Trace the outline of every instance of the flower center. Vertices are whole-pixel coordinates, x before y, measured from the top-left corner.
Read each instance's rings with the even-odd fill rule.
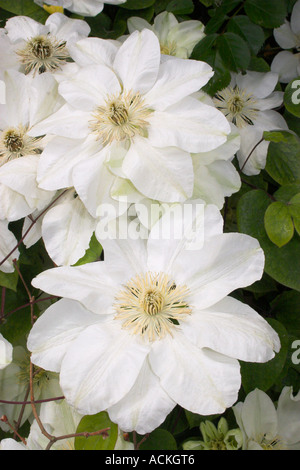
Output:
[[[0,135],[0,166],[10,160],[13,159],[32,154],[36,154],[41,153],[41,149],[38,147],[37,143],[41,138],[38,138],[31,137],[26,134],[28,129],[21,125],[16,128],[9,128],[3,131]]]
[[[237,127],[242,128],[248,125],[253,125],[255,120],[257,116],[256,100],[254,96],[245,89],[241,89],[237,87],[228,87],[221,91],[217,93],[214,99],[217,108],[226,116],[228,120],[234,123]]]
[[[64,65],[69,57],[69,55],[65,41],[58,41],[55,37],[51,36],[39,35],[28,40],[24,48],[17,51],[21,62],[25,67],[25,73],[27,74],[33,71],[34,73],[43,73],[47,71],[52,72]]]
[[[174,42],[166,42],[165,44],[161,44],[160,46],[161,54],[175,56],[176,54],[176,43]]]
[[[131,91],[124,92],[117,96],[111,95],[106,98],[104,106],[97,107],[90,122],[90,127],[93,133],[96,134],[97,139],[102,141],[103,144],[111,143],[114,141],[122,141],[128,139],[132,139],[136,134],[143,136],[147,135],[148,119],[153,110],[148,108],[140,94]]]
[[[278,436],[274,437],[276,438],[268,439],[264,436],[263,437],[260,444],[264,451],[265,450],[284,450],[286,447],[282,439]]]
[[[114,306],[116,313],[115,319],[121,320],[123,328],[131,330],[132,334],[137,334],[147,338],[150,342],[162,338],[168,333],[172,335],[172,331],[187,315],[191,313],[191,309],[187,302],[188,290],[186,286],[177,286],[165,273],[156,273],[148,272],[137,276],[129,281],[118,295]]]

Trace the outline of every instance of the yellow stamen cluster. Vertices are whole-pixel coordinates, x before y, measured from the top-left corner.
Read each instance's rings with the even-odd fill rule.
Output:
[[[103,144],[112,143],[114,140],[119,142],[127,139],[131,139],[136,135],[147,136],[148,119],[152,111],[146,106],[144,101],[140,94],[130,91],[124,92],[119,95],[112,95],[108,96],[103,106],[97,107],[90,122],[90,127],[93,133],[96,134],[97,139],[102,141]]]
[[[184,318],[192,312],[187,302],[188,290],[186,286],[178,286],[164,273],[156,273],[148,272],[137,276],[129,281],[118,295],[114,306],[116,313],[115,319],[121,320],[123,328],[129,329],[132,333],[146,337],[150,342],[162,338],[167,334],[172,335],[172,330],[177,327]]]
[[[236,86],[235,88],[229,87],[224,89],[217,93],[214,99],[215,104],[218,109],[223,112],[224,115],[239,128],[243,128],[247,125],[253,125],[254,122],[257,116],[258,111],[256,107],[256,99],[252,94],[247,92],[247,91]]]

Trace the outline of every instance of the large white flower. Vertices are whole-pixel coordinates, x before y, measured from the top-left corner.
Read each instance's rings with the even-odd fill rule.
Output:
[[[18,259],[19,255],[19,249],[14,250],[17,245],[17,241],[13,233],[9,230],[8,225],[8,221],[4,220],[0,220],[0,271],[6,273],[10,273],[14,271],[14,267],[13,262],[14,259]],[[13,249],[13,253],[3,262],[3,261],[12,251]]]
[[[274,37],[281,48],[285,50],[278,53],[273,60],[271,66],[271,70],[279,74],[279,81],[283,83],[288,83],[292,80],[300,75],[300,4],[300,0],[298,0],[295,4],[292,11],[290,21],[286,20],[279,28],[274,29]]]
[[[264,73],[248,71],[244,74],[232,74],[232,79],[230,85],[217,93],[214,99],[217,108],[221,110],[230,122],[233,122],[239,130],[241,138],[241,146],[237,156],[241,170],[248,175],[254,175],[259,173],[265,166],[269,142],[264,141],[260,142],[263,136],[263,132],[278,129],[289,129],[282,115],[274,109],[280,106],[283,101],[283,92],[274,90],[278,82],[278,75],[272,72]]]
[[[92,193],[100,199],[103,182],[109,178],[108,171],[132,182],[136,189],[147,197],[164,201],[183,201],[192,195],[194,176],[191,153],[214,150],[225,142],[230,131],[229,123],[215,107],[204,104],[191,95],[205,84],[213,74],[211,67],[203,62],[173,58],[161,64],[160,46],[156,34],[146,29],[141,32],[133,32],[116,52],[112,68],[104,65],[88,65],[78,70],[75,77],[60,81],[59,91],[67,103],[56,113],[41,123],[32,135],[46,133],[57,135],[44,151],[40,161],[38,179],[42,188],[51,189],[73,185],[93,216],[97,208],[97,201]]]
[[[87,16],[95,16],[103,10],[104,4],[109,4],[116,5],[121,4],[126,2],[128,0],[46,0],[45,2],[42,0],[34,0],[35,3],[42,6],[45,4],[57,6],[61,6],[66,9],[80,15]]]
[[[7,365],[11,363],[12,359],[12,355],[13,349],[11,344],[4,338],[2,334],[0,334],[0,369],[4,369]]]
[[[67,400],[81,414],[93,414],[106,409],[112,421],[117,423],[125,431],[136,431],[143,434],[158,427],[177,403],[185,409],[204,415],[221,413],[236,401],[241,382],[239,360],[263,362],[270,360],[280,348],[278,336],[265,320],[251,308],[227,295],[237,288],[251,284],[262,276],[264,262],[263,253],[256,240],[244,234],[223,234],[223,220],[216,206],[206,206],[195,204],[182,204],[181,209],[166,214],[152,229],[148,240],[116,239],[103,241],[105,260],[76,267],[59,267],[43,272],[33,280],[33,285],[49,293],[63,297],[43,313],[32,328],[27,341],[33,362],[43,368],[60,373],[60,384]]]
[[[129,33],[131,33],[137,30],[141,31],[145,28],[152,30],[158,37],[162,54],[170,55],[182,58],[189,58],[195,45],[205,36],[203,23],[197,20],[193,20],[183,21],[179,23],[174,14],[170,12],[164,11],[155,17],[153,25],[150,25],[145,19],[138,17],[131,17],[127,22]]]
[[[60,106],[62,99],[58,96],[57,83],[53,76],[49,74],[38,75],[34,77],[25,75],[20,72],[11,70],[4,73],[4,77],[6,97],[5,104],[0,104],[1,113],[0,126],[0,218],[5,218],[10,221],[19,219],[30,214],[35,210],[44,208],[53,197],[54,192],[39,188],[36,179],[38,162],[47,138],[42,136],[33,137],[29,135],[29,131],[35,128],[39,121],[48,116]]]
[[[29,17],[23,16],[15,16],[7,20],[5,27],[7,33],[6,37],[0,36],[0,50],[4,48],[10,40],[10,48],[4,54],[4,63],[1,67],[7,66],[6,62],[8,61],[7,55],[12,56],[10,60],[14,62],[14,66],[19,70],[27,74],[31,72],[34,74],[47,72],[52,72],[63,67],[70,58],[68,46],[82,38],[88,36],[90,32],[90,26],[83,20],[69,18],[61,13],[57,12],[49,16],[44,25]]]
[[[282,389],[276,408],[270,397],[263,391],[256,389],[248,394],[244,402],[237,403],[233,408],[234,413],[238,424],[243,433],[243,450],[300,450],[300,392],[294,397],[292,387],[286,387]]]

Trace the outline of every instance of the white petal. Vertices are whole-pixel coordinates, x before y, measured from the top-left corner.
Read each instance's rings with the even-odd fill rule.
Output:
[[[255,103],[256,109],[257,109],[261,111],[269,110],[281,106],[283,102],[283,98],[284,94],[283,92],[273,92],[272,94],[267,97],[263,99],[260,99],[256,100],[256,105]]]
[[[265,98],[271,94],[276,86],[278,82],[278,75],[273,72],[262,73],[260,72],[249,71],[244,75],[240,74],[236,75],[236,83],[240,89],[246,89],[248,93],[252,94],[256,97],[260,99]]]
[[[65,188],[73,186],[72,173],[74,166],[79,162],[90,156],[91,150],[93,153],[93,146],[89,144],[87,139],[72,139],[58,136],[50,140],[40,156],[37,175],[37,180],[41,188],[51,190]]]
[[[254,362],[266,362],[274,357],[274,350],[279,351],[280,347],[280,342],[277,334],[263,318],[249,306],[231,297],[226,297],[216,304],[205,310],[198,310],[196,295],[193,307],[195,311],[181,325],[182,330],[187,337],[196,345],[202,348],[207,347],[213,350],[230,357],[245,361]]]
[[[164,44],[167,40],[170,30],[178,24],[178,22],[175,15],[170,12],[164,11],[157,15],[154,19],[154,29],[156,33],[157,33],[161,44]]]
[[[155,342],[149,355],[150,364],[155,374],[159,376],[161,385],[173,400],[185,409],[197,414],[206,415],[222,413],[236,401],[241,382],[238,361],[223,356],[207,349],[203,350],[199,349],[193,345],[182,334],[178,333],[172,338],[168,337],[163,340]]]
[[[292,11],[291,18],[291,27],[294,34],[299,35],[300,33],[300,4],[299,0],[295,3],[295,4]]]
[[[117,292],[122,281],[117,273],[103,262],[99,262],[89,263],[85,265],[73,267],[59,267],[42,272],[37,277],[32,280],[32,285],[50,294],[70,299],[77,300],[93,312],[101,315],[110,313],[112,304],[114,303],[114,297]]]
[[[119,94],[121,90],[119,82],[116,75],[110,68],[100,64],[92,64],[81,68],[73,79],[68,79],[60,83],[59,88],[59,92],[70,105],[79,110],[86,111],[94,111],[97,106],[104,104],[106,96]]]
[[[115,177],[108,169],[106,165],[107,153],[109,149],[108,145],[107,147],[85,160],[83,160],[76,164],[72,172],[72,178],[74,186],[81,200],[85,205],[87,209],[93,217],[97,217],[99,215],[98,210],[100,210],[102,204],[110,204],[113,211],[118,203],[113,204],[113,202],[110,198],[110,189],[115,178]]]
[[[114,67],[122,82],[124,90],[132,90],[142,94],[148,91],[154,84],[157,78],[160,60],[160,49],[159,42],[156,36],[152,31],[146,29],[141,32],[136,31],[129,36],[119,49],[116,55],[114,63]]]
[[[13,348],[11,344],[4,338],[2,334],[0,334],[0,369],[6,368],[5,367],[9,364],[10,364],[12,360],[12,356]],[[2,231],[2,221],[0,221],[0,227]],[[1,271],[3,267],[3,264],[0,268]],[[1,239],[1,234],[0,237]]]
[[[215,204],[221,210],[225,201],[225,197],[228,197],[239,190],[241,185],[241,180],[239,174],[231,162],[221,160],[213,162],[209,165],[201,165],[201,153],[193,159],[195,178],[195,183],[193,193],[193,197],[205,200],[208,204]]]
[[[84,256],[85,252],[89,247],[89,243],[96,226],[96,220],[90,216],[85,207],[82,203],[79,198],[74,198],[72,194],[69,200],[55,206],[48,210],[43,219],[42,230],[42,234],[46,249],[49,255],[56,265],[74,265],[80,258]]]
[[[84,1],[72,0],[70,6],[67,6],[67,9],[79,15],[84,16],[95,16],[99,14],[103,9],[105,3],[99,0],[86,0]],[[107,4],[110,1],[106,1]]]
[[[136,137],[125,157],[122,168],[126,176],[142,194],[152,199],[169,202],[183,201],[192,195],[194,181],[194,177],[191,157],[188,153],[174,147],[169,147],[162,149],[152,147],[146,139],[140,137]]]
[[[29,77],[21,73],[14,70],[9,70],[4,73],[5,88],[6,94],[5,117],[6,122],[11,126],[16,127],[22,124],[25,126],[29,124],[29,111],[30,107],[29,86]]]
[[[194,20],[187,20],[179,23],[171,29],[168,35],[168,39],[171,43],[174,42],[176,43],[178,48],[183,48],[187,50],[187,55],[190,56],[195,45],[205,36],[204,31],[204,25],[200,21]]]
[[[135,431],[142,435],[152,431],[157,428],[161,424],[176,405],[176,404],[166,393],[161,386],[158,379],[149,366],[148,359],[146,359],[142,367],[135,383],[128,393],[117,403],[108,409],[108,412],[111,420],[119,425],[120,429],[127,432]]]
[[[277,412],[278,416],[278,426],[279,434],[290,446],[294,444],[299,444],[300,440],[300,392],[294,397],[292,387],[284,387],[280,395],[278,402]]]
[[[33,209],[28,205],[23,195],[18,193],[6,186],[0,183],[0,218],[5,219],[9,221],[13,221],[18,220],[32,213]]]
[[[28,349],[32,352],[32,362],[48,371],[60,372],[61,362],[67,350],[80,333],[89,326],[101,321],[101,317],[92,313],[86,309],[78,302],[66,299],[62,299],[48,308],[39,318],[35,323],[29,334],[27,345]]]
[[[134,384],[150,347],[138,341],[126,332],[121,331],[117,323],[103,323],[93,325],[85,330],[69,348],[63,360],[60,376],[60,383],[67,400],[81,414],[94,414],[106,409],[116,403],[126,395]]]
[[[146,28],[152,30],[154,33],[154,29],[144,18],[138,17],[130,17],[127,22],[127,24],[128,30],[130,34],[137,30],[138,31],[142,32],[141,31]]]
[[[300,62],[300,53],[294,54],[289,51],[280,51],[275,57],[272,62],[271,66],[271,70],[279,75],[279,81],[282,83],[288,83],[299,76],[298,69]]]
[[[206,308],[214,304],[236,289],[248,286],[261,278],[264,267],[264,254],[257,240],[244,234],[234,233],[225,233],[211,238],[207,241],[205,241],[201,250],[188,250],[179,252],[173,262],[170,268],[175,280],[177,284],[187,284],[191,297],[195,294],[197,295],[197,308]]]
[[[61,40],[67,41],[68,45],[73,42],[78,41],[81,37],[85,37],[89,35],[91,29],[87,22],[79,19],[73,19],[59,12],[55,12],[48,17],[45,24],[49,27],[50,33],[54,35],[57,38]]]
[[[65,103],[59,110],[37,124],[32,129],[28,131],[28,135],[35,136],[41,136],[46,134],[55,135],[77,139],[86,138],[90,132],[89,123],[90,117],[90,113],[75,109]]]
[[[225,143],[230,132],[230,126],[226,118],[222,113],[212,106],[208,106],[193,98],[187,97],[177,104],[168,108],[164,112],[157,111],[152,114],[149,120],[150,125],[148,129],[149,135],[149,140],[153,146],[158,147],[174,146],[193,153],[204,152],[212,150]]]
[[[83,67],[92,64],[101,64],[106,65],[111,68],[113,65],[114,58],[118,49],[116,45],[109,41],[96,37],[91,37],[83,39],[68,47],[69,52],[74,61]]]
[[[221,233],[223,229],[223,219],[217,207],[211,205],[207,206],[200,200],[189,200],[182,204],[175,204],[165,208],[165,213],[152,228],[149,237],[147,246],[148,256],[148,269],[155,272],[170,272],[174,261],[178,257],[181,252],[186,253],[191,249],[193,254],[196,245],[198,251],[203,246],[204,240]]]
[[[241,411],[241,417],[246,434],[249,439],[253,439],[259,443],[261,443],[262,437],[266,434],[269,439],[277,435],[278,425],[276,410],[272,401],[268,395],[261,390],[255,389],[247,395]]]
[[[152,107],[157,110],[163,111],[168,107],[176,103],[187,96],[197,91],[205,85],[213,75],[214,72],[210,66],[204,62],[191,60],[187,61],[183,59],[176,58],[176,59],[161,64],[155,85],[146,93],[145,98],[146,102]]]
[[[31,18],[26,16],[15,16],[9,19],[8,19],[5,25],[5,29],[7,30],[9,38],[13,42],[23,39],[23,40],[27,40],[32,38],[38,35],[48,34],[49,28],[45,26]]]
[[[273,33],[275,39],[279,46],[283,49],[291,49],[295,47],[297,43],[297,39],[295,34],[292,30],[290,24],[286,19],[284,24],[283,24],[278,28],[274,29]]]
[[[32,210],[44,208],[52,199],[55,193],[52,191],[47,191],[38,188],[36,178],[38,162],[39,162],[39,156],[34,155],[30,155],[25,157],[13,160],[8,162],[0,168],[0,182],[12,190],[18,193],[24,197],[27,203],[32,209]]]

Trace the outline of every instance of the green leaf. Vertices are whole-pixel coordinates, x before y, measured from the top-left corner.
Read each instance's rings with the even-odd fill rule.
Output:
[[[249,48],[246,42],[238,35],[230,32],[226,32],[218,37],[217,42],[218,49],[223,61],[228,68],[233,71],[237,72],[242,69],[243,70],[247,69],[250,62],[251,56]]]
[[[194,5],[192,0],[171,0],[168,4],[166,8],[166,11],[172,12],[173,14],[182,15],[188,14],[192,13],[194,9]]]
[[[214,4],[214,0],[199,0],[201,4],[202,3],[204,6],[208,7],[212,6]]]
[[[1,271],[0,272],[0,286],[5,287],[14,291],[17,291],[18,275],[18,273],[16,269],[14,272],[10,273],[5,273]]]
[[[255,238],[257,238],[265,254],[265,272],[276,281],[295,290],[300,291],[300,265],[299,261],[300,245],[300,238],[295,235],[291,241],[286,245],[280,248],[273,244],[266,233],[264,222],[264,216],[268,207],[272,202],[266,193],[261,190],[253,190],[244,194],[240,199],[237,206],[237,223],[239,232],[247,234]]]
[[[288,350],[289,341],[288,338],[288,334],[284,326],[278,321],[274,319],[268,319],[268,322],[277,333],[280,339],[281,347],[280,351],[276,353],[273,359],[265,363],[248,363],[241,361],[241,366],[242,384],[244,389],[247,394],[256,388],[266,392],[266,391],[270,389],[275,382],[282,371],[286,361]]]
[[[86,251],[85,255],[79,260],[75,263],[75,266],[77,266],[92,262],[99,260],[102,253],[102,247],[100,243],[98,241],[94,233],[93,234],[90,241],[89,247]]]
[[[206,25],[205,30],[206,34],[209,34],[217,32],[223,24],[224,22],[228,20],[228,13],[229,13],[240,4],[242,0],[225,0],[214,10],[210,10],[214,13],[212,19],[209,20]]]
[[[0,304],[4,303],[4,323],[0,323],[0,331],[3,335],[13,346],[20,345],[26,348],[27,335],[32,327],[31,320],[31,314],[28,297],[19,291],[15,292],[11,290],[6,290],[5,294],[0,288]],[[34,307],[34,313],[37,314],[36,304]]]
[[[270,144],[268,149],[267,160],[265,169],[273,179],[281,185],[298,182],[300,182],[300,139],[292,133],[288,131],[277,131],[279,132],[268,133],[264,133],[265,138],[269,133],[269,141],[271,135],[273,135],[273,139]]]
[[[264,219],[265,227],[267,233],[271,241],[279,247],[281,247],[288,243],[292,238],[294,234],[294,227],[293,223],[288,206],[282,202],[276,201],[269,206],[266,211]]]
[[[132,10],[136,10],[143,9],[147,8],[151,6],[155,3],[155,0],[128,0],[123,4],[118,5],[119,8],[122,8]]]
[[[257,54],[260,50],[265,40],[264,30],[259,26],[253,23],[246,15],[235,16],[235,17],[231,18],[227,26],[227,31],[234,33],[238,35],[247,42],[251,49],[254,54]]]
[[[288,184],[280,187],[274,194],[274,198],[278,201],[284,202],[285,203],[289,203],[293,197],[299,193],[300,193],[300,184]]]
[[[152,432],[146,440],[140,445],[139,450],[176,450],[177,448],[176,440],[171,433],[163,429],[158,428]]]
[[[300,293],[296,291],[290,290],[282,293],[271,302],[272,311],[272,315],[275,315],[277,320],[281,322],[285,327],[289,333],[299,337],[300,339]]]
[[[33,2],[33,0],[0,0],[0,7],[16,15],[28,16],[33,19],[42,23],[45,22],[49,15],[45,10],[38,5]]]
[[[113,450],[115,446],[117,440],[118,434],[118,426],[109,419],[108,413],[104,411],[97,414],[88,416],[84,416],[81,420],[77,428],[76,433],[80,433],[85,432],[91,433],[99,431],[103,429],[110,428],[107,432],[108,432],[108,437],[103,438],[101,434],[95,436],[83,437],[75,437],[75,450]]]
[[[287,15],[287,10],[286,5],[284,0],[246,0],[244,7],[246,13],[250,19],[250,20],[259,25],[266,28],[276,28],[283,24],[285,19]]]
[[[287,86],[285,90],[284,97],[284,104],[287,110],[293,115],[297,117],[300,117],[300,76],[299,78],[290,82]]]

